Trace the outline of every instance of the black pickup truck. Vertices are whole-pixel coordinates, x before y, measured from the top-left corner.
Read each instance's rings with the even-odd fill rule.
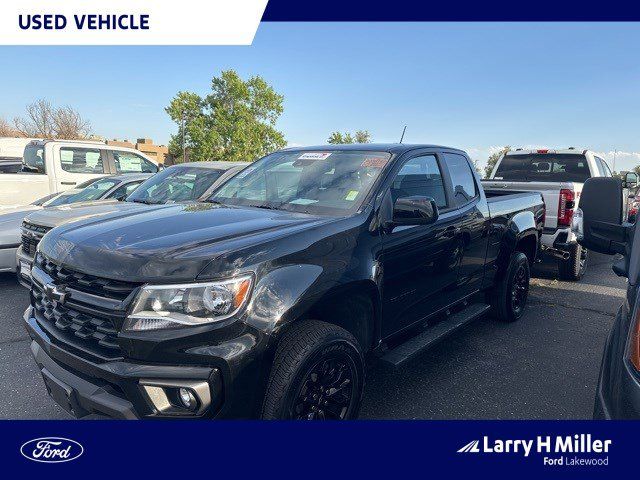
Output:
[[[348,419],[357,417],[365,379],[365,356],[397,367],[452,332],[489,311],[505,322],[521,318],[528,295],[529,269],[538,252],[545,212],[541,194],[486,192],[464,151],[440,146],[395,144],[335,146],[283,150],[264,157],[223,185],[204,204],[170,205],[135,213],[126,212],[56,227],[40,241],[32,272],[31,305],[24,314],[32,350],[51,396],[74,416],[103,415],[120,418],[198,417],[203,418]]]

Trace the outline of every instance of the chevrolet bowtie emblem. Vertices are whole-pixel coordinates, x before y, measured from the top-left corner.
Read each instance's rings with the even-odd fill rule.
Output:
[[[64,287],[60,286],[60,287],[53,284],[46,284],[44,287],[44,292],[47,298],[60,304],[64,304],[68,296],[68,292],[64,291]]]

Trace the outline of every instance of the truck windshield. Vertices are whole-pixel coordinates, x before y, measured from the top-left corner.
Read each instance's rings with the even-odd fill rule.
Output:
[[[509,155],[504,156],[497,169],[493,179],[497,180],[516,181],[566,182],[584,182],[591,177],[588,164],[585,156],[580,154],[549,154],[533,154],[527,155],[523,154]]]
[[[293,151],[286,151],[271,154],[245,169],[222,186],[210,197],[209,201],[227,204],[286,210],[304,213],[338,215],[354,212],[359,208],[390,158],[391,154],[383,152],[333,151],[329,152]]]
[[[189,167],[174,166],[166,169],[156,174],[144,182],[128,197],[126,201],[139,203],[154,204],[198,200],[220,176],[224,172],[221,170],[195,166]]]
[[[24,148],[22,171],[26,173],[37,173],[42,174],[46,173],[44,158],[44,149],[42,145],[34,144],[29,144]]]

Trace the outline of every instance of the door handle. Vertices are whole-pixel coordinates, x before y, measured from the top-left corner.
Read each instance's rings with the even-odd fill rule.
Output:
[[[66,182],[62,181],[61,184],[64,185],[68,185],[73,186],[77,184],[77,182]]]

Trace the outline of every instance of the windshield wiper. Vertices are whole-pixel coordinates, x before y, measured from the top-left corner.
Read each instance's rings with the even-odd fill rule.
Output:
[[[132,199],[131,202],[144,204],[149,205],[156,205],[162,203],[160,202],[154,202],[150,200],[138,199]]]
[[[213,204],[215,205],[228,206],[222,202],[208,198],[208,199],[203,200],[203,202]]]

